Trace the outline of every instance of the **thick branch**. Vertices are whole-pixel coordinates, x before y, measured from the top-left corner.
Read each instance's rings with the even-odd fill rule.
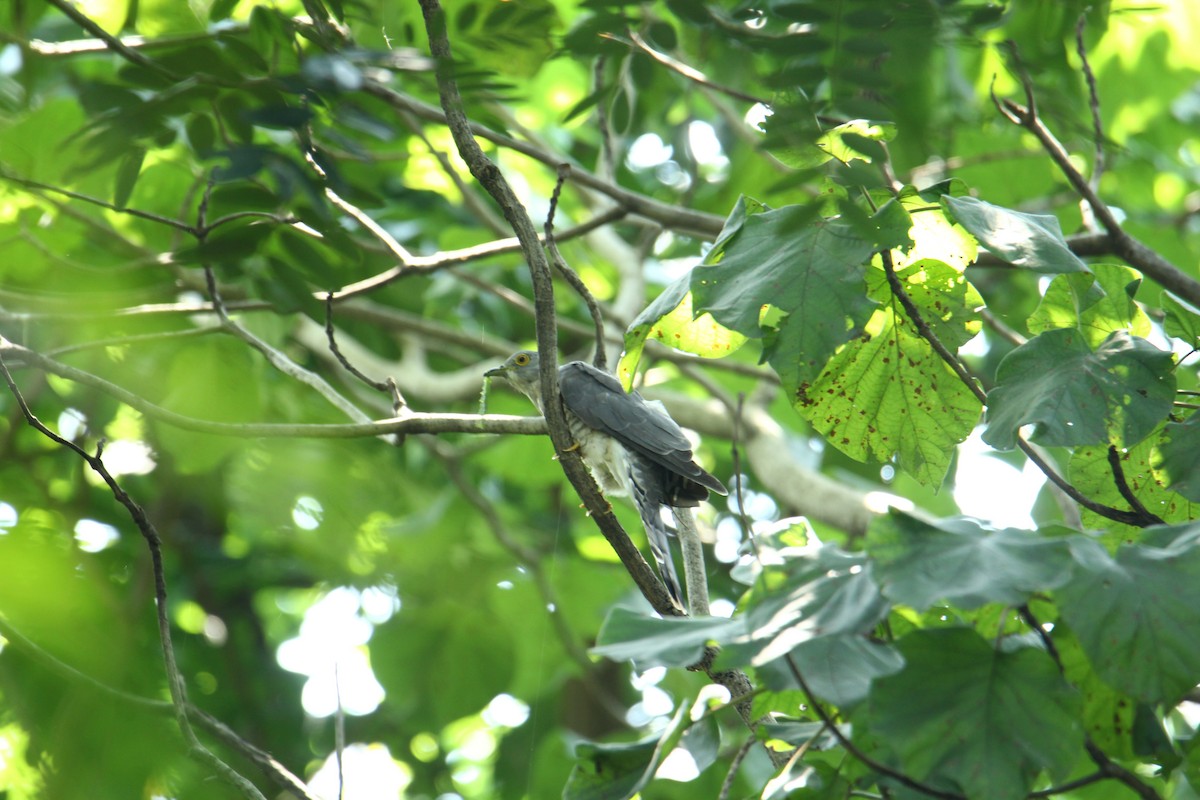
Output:
[[[446,33],[444,14],[437,0],[420,0],[432,51],[436,63],[439,90],[445,118],[460,154],[473,175],[495,200],[517,236],[529,265],[535,293],[537,341],[541,368],[542,398],[558,398],[557,375],[557,336],[551,271],[532,221],[497,167],[487,158],[473,136],[473,128],[463,110],[463,103],[452,75],[453,61]],[[603,534],[645,596],[660,613],[671,615],[682,613],[671,601],[666,590],[622,528],[581,459],[569,431],[561,403],[551,400],[545,403],[546,420],[551,439],[564,471]],[[387,89],[387,96],[396,94]]]

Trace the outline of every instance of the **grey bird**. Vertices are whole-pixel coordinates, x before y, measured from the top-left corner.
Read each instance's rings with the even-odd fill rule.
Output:
[[[626,393],[615,377],[584,362],[574,361],[559,366],[558,378],[566,419],[584,461],[606,495],[628,495],[632,498],[644,525],[651,550],[663,581],[673,598],[683,607],[680,584],[669,549],[668,529],[662,518],[662,507],[695,507],[713,491],[726,496],[725,485],[694,462],[690,443],[672,418],[658,405],[647,403],[638,392]],[[528,397],[543,414],[538,355],[535,351],[518,351],[497,368],[484,373],[490,377],[502,377]]]

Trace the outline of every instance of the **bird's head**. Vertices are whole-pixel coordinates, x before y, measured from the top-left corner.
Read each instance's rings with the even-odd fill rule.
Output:
[[[530,396],[540,395],[539,357],[536,351],[522,350],[512,355],[499,367],[489,370],[484,375],[488,377],[501,377],[506,379],[517,389]]]

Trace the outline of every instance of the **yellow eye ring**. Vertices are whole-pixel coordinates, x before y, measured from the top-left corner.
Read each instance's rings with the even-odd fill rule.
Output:
[[[530,363],[530,358],[528,354],[522,353],[516,356],[514,360],[517,366],[524,366]]]

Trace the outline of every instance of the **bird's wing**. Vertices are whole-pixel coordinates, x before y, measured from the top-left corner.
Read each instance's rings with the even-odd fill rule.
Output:
[[[626,393],[615,377],[582,362],[571,362],[560,367],[559,374],[560,391],[567,408],[590,427],[611,436],[628,449],[635,452],[684,480],[669,482],[667,504],[692,504],[708,496],[701,486],[726,495],[726,491],[721,482],[694,463],[690,444],[677,424],[666,413],[647,404],[639,395]]]

